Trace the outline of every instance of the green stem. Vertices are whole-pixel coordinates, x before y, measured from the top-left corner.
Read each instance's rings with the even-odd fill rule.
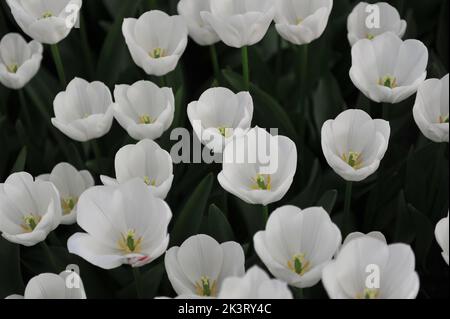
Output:
[[[242,70],[244,81],[244,87],[246,91],[249,91],[250,89],[250,74],[249,67],[248,52],[248,48],[249,47],[245,46],[243,47],[242,48]]]
[[[42,240],[41,245],[42,247],[45,252],[46,255],[49,260],[54,272],[57,274],[59,273],[59,269],[51,251],[49,247],[44,240],[43,242]]]
[[[308,86],[307,88],[308,72],[308,45],[306,44],[301,46],[300,47],[300,71],[299,69],[300,75],[300,104],[304,104],[307,96],[307,92]]]
[[[97,165],[100,164],[98,163],[101,158],[102,157],[100,148],[96,140],[91,140],[91,146],[94,153],[94,155],[97,161]]]
[[[158,0],[148,0],[148,6],[150,10],[153,10],[157,9],[158,6],[157,1]]]
[[[138,300],[143,298],[141,280],[141,276],[140,269],[137,267],[132,267],[134,279],[135,281],[135,286]]]
[[[350,233],[352,220],[351,219],[351,210],[350,212],[352,193],[352,188],[353,184],[351,181],[347,181],[346,185],[345,196],[344,210],[343,229],[345,235],[346,235]]]
[[[94,64],[91,52],[85,26],[86,26],[85,19],[84,21],[84,17],[80,12],[80,28],[81,44],[85,60],[87,65],[87,69],[90,77],[92,78],[93,77],[95,72],[94,69]]]
[[[303,288],[294,288],[294,295],[295,299],[304,299],[304,293]]]
[[[61,84],[65,90],[67,85],[65,73],[59,49],[57,44],[53,44],[55,45],[51,45],[51,50],[57,71]]]
[[[218,60],[218,56],[216,48],[214,44],[210,45],[210,53],[213,67],[215,76],[215,81],[216,79],[217,84],[220,84],[220,68]]]
[[[262,212],[264,221],[264,225],[266,225],[269,217],[269,210],[267,205],[263,205],[262,208]]]
[[[283,39],[282,37],[278,35],[277,48],[276,67],[276,77],[277,79],[280,77],[282,69],[283,64],[282,57],[282,49]]]
[[[32,123],[31,118],[29,112],[28,106],[26,100],[23,89],[19,89],[21,90],[18,90],[19,99],[21,107],[21,113],[25,118],[26,123],[27,127],[31,128],[32,127]]]
[[[390,109],[392,106],[392,105],[387,103],[383,103],[382,106],[382,115],[383,119],[389,122],[390,120]]]

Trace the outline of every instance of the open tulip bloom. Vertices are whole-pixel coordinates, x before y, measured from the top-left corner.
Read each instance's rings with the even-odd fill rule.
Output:
[[[41,175],[37,177],[38,180],[49,181],[56,187],[59,192],[62,212],[62,217],[61,224],[69,225],[76,223],[77,207],[77,203],[79,198],[84,191],[94,186],[94,180],[89,171],[85,170],[79,171],[74,167],[67,163],[61,163],[56,165],[50,174]]]
[[[200,14],[202,12],[210,12],[211,10],[210,4],[212,0],[179,0],[177,8],[179,13],[185,20],[187,24],[189,32],[189,36],[198,44],[204,46],[210,45],[214,44],[220,40],[218,36],[211,26],[204,22],[204,21]]]
[[[359,40],[352,48],[352,66],[350,70],[350,77],[354,85],[367,97],[375,102],[392,103],[390,104],[398,103],[408,98],[414,94],[425,79],[427,74],[426,70],[428,62],[428,51],[425,45],[421,42],[417,40],[409,40],[403,41],[395,34],[391,32],[387,32],[378,36],[372,40],[366,39]]]
[[[221,290],[223,282],[225,278],[237,276],[242,277],[245,272],[244,265],[245,259],[242,247],[237,242],[227,242],[220,244],[210,236],[204,235],[197,235],[186,239],[182,245],[170,248],[166,253],[165,258],[165,266],[168,276],[173,288],[178,295],[203,297],[208,298],[213,297],[217,297],[217,293]]]
[[[328,163],[335,172],[347,181],[354,182],[358,182],[363,180],[374,173],[379,167],[380,163],[386,152],[388,147],[390,136],[390,126],[388,121],[378,119],[373,120],[368,114],[361,110],[351,109],[343,112],[334,120],[329,120],[324,123],[322,129],[322,149],[325,157]]]
[[[246,135],[233,139],[225,148],[223,155],[223,168],[218,176],[218,180],[221,186],[228,192],[238,197],[242,200],[250,204],[261,204],[265,206],[282,199],[289,189],[293,181],[297,166],[297,149],[295,143],[285,136],[273,136],[263,129],[256,127],[249,131]]]
[[[82,0],[35,1],[23,0],[6,0],[7,3],[11,9],[12,14],[22,31],[35,40],[45,44],[55,44],[66,38],[78,19],[78,14],[82,5]]]
[[[261,41],[265,35],[274,17],[275,11],[273,5],[273,0],[211,0],[211,10],[201,12],[201,16],[206,23],[209,24],[223,42],[228,46],[236,48],[240,48],[253,45]]]
[[[158,10],[154,10],[145,13],[137,19],[133,18],[124,19],[122,30],[125,40],[133,60],[135,64],[144,70],[149,75],[163,76],[175,69],[179,60],[186,49],[188,38],[188,31],[185,20],[180,16],[170,16],[163,12]]]
[[[449,76],[448,74],[440,80],[438,79],[430,79],[425,81],[419,88],[413,110],[414,119],[423,134],[429,139],[438,143],[445,142],[449,143]]]
[[[442,255],[446,263],[449,264],[449,216],[446,217],[441,220],[440,220],[435,229],[435,235],[436,239],[442,250]]]
[[[75,78],[68,84],[66,91],[60,92],[56,97],[53,104],[54,106],[55,117],[51,119],[53,125],[63,133],[72,139],[81,142],[86,142],[103,136],[108,133],[112,125],[113,118],[112,97],[111,93],[106,85],[101,82],[88,82],[83,79]]]
[[[218,296],[219,299],[293,299],[293,296],[286,283],[276,279],[271,279],[262,269],[257,266],[254,266],[249,269],[243,277],[229,277],[224,280],[223,284]]]
[[[381,240],[375,238],[365,237],[361,237],[352,240],[343,247],[336,259],[326,266],[323,271],[322,280],[324,286],[330,298],[335,299],[413,299],[417,296],[419,289],[419,277],[415,270],[415,256],[410,246],[403,244],[396,244],[388,245]]]
[[[200,141],[216,153],[222,153],[224,148],[233,138],[245,135],[250,128],[253,115],[253,102],[252,98],[248,92],[242,92],[235,94],[230,90],[226,88],[211,88],[203,93],[198,101],[193,102],[188,105],[187,112],[190,121],[196,135]]]
[[[160,137],[171,125],[174,119],[175,105],[174,97],[172,89],[166,87],[161,88],[149,81],[140,81],[130,85],[116,85],[114,92],[115,103],[113,108],[115,118],[131,137],[137,140],[148,139],[154,140]]]
[[[40,67],[43,55],[43,48],[41,44],[34,40],[28,43],[23,38],[20,34],[14,33],[8,33],[0,40],[0,83],[11,89],[21,89],[36,75]]]
[[[69,252],[78,255],[92,264],[104,269],[113,269],[125,264],[135,267],[140,267],[154,261],[166,251],[169,240],[167,230],[172,214],[168,205],[161,199],[154,197],[153,193],[143,181],[136,179],[116,187],[110,186],[100,186],[92,188],[83,193],[78,202],[77,224],[88,233],[76,233],[70,237],[67,244]]]
[[[264,231],[257,232],[254,237],[254,244],[255,250],[259,257],[275,277],[297,288],[305,288],[314,286],[320,281],[322,269],[331,260],[341,244],[342,239],[340,230],[331,220],[327,212],[322,207],[313,207],[302,210],[294,206],[284,206],[275,210],[270,216]]]
[[[275,20],[276,30],[285,40],[297,45],[309,44],[310,43],[321,36],[325,29],[333,6],[333,0],[274,0],[276,9]]]
[[[171,187],[174,176],[172,160],[170,154],[164,150],[156,143],[150,140],[144,140],[134,145],[127,145],[121,148],[117,153],[115,159],[116,180],[105,176],[100,177],[105,186],[113,186],[125,183],[136,178],[142,180],[151,190],[157,198],[165,199]]]
[[[58,275],[51,273],[44,273],[34,277],[29,281],[25,289],[24,295],[10,295],[5,299],[86,299],[86,295],[82,281],[78,274],[75,272],[65,270]],[[72,284],[70,286],[66,283]]]
[[[392,32],[401,38],[404,36],[407,26],[407,22],[401,18],[396,8],[385,2],[381,2],[373,4],[370,4],[366,2],[360,2],[353,10],[347,19],[348,39],[351,45],[353,45],[358,41],[362,39],[367,39],[371,40],[383,33],[388,32]],[[368,19],[371,14],[376,14],[372,11],[366,9],[377,6],[379,15],[379,25],[375,25],[376,20],[372,21],[368,24]]]
[[[32,176],[27,173],[23,172],[13,174],[8,177],[4,184],[0,184],[0,230],[4,238],[8,241],[26,246],[33,246],[40,242],[44,241],[49,233],[59,226],[62,216],[61,208],[58,191],[52,183],[46,181],[34,180]]]

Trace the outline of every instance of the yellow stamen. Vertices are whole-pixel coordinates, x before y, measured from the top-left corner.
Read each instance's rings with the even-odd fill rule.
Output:
[[[150,179],[150,177],[148,176],[144,176],[144,179],[143,177],[145,184],[147,184],[149,186],[156,186],[156,180],[154,179]]]
[[[139,117],[139,124],[151,124],[155,122],[155,120],[151,119],[153,118],[146,114],[145,114]]]
[[[257,174],[255,178],[252,178],[253,184],[251,187],[252,190],[271,190],[271,177],[270,175],[262,174]]]
[[[149,53],[150,57],[154,58],[155,59],[161,58],[166,56],[166,50],[161,48],[155,48],[154,50]]]
[[[196,290],[196,294],[200,296],[211,297],[216,296],[217,291],[216,282],[217,281],[211,281],[209,277],[206,276],[202,276],[199,281],[196,282],[195,286]]]
[[[297,18],[296,21],[296,25],[300,25],[303,21],[303,19],[301,18]]]
[[[290,270],[297,274],[301,276],[303,275],[310,270],[310,262],[305,258],[305,254],[297,254],[292,257],[292,259],[287,262],[287,265]]]
[[[350,166],[356,170],[361,168],[363,163],[361,153],[351,151],[346,154],[344,154],[342,155],[342,159]]]
[[[19,67],[18,64],[13,64],[15,63],[8,65],[7,67],[7,71],[10,73],[17,73]]]
[[[132,253],[139,253],[141,250],[142,237],[140,237],[136,239],[136,234],[134,230],[130,230],[125,234],[121,234],[121,238],[119,239],[118,244],[120,250],[127,254]]]
[[[449,123],[449,114],[445,115],[443,115],[439,116],[439,122],[440,124]]]
[[[23,217],[24,222],[21,226],[25,233],[29,233],[33,231],[37,226],[39,223],[41,219],[41,216],[33,215],[28,215]]]
[[[379,289],[373,289],[365,288],[363,293],[358,294],[356,297],[356,299],[378,299],[379,295]]]
[[[63,215],[67,215],[70,214],[75,207],[78,201],[78,198],[70,197],[66,197],[68,198],[62,198],[61,201],[61,206],[63,211]]]
[[[378,83],[379,85],[387,87],[392,89],[397,87],[397,80],[395,77],[391,76],[387,75],[389,76],[385,76],[379,79]]]
[[[219,127],[217,128],[219,132],[223,137],[227,138],[231,136],[233,131],[231,128],[223,127]]]
[[[41,19],[44,19],[49,18],[53,16],[53,13],[49,11],[47,11],[43,13],[41,17]]]

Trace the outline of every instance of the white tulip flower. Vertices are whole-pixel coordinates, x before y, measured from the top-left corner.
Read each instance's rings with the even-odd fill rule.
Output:
[[[134,63],[145,71],[149,75],[163,76],[175,69],[179,60],[186,49],[188,38],[188,31],[185,20],[180,16],[170,16],[163,12],[158,10],[153,10],[143,14],[139,19],[131,18],[124,19],[122,27],[122,32]]]
[[[166,251],[169,241],[167,230],[172,214],[168,205],[162,200],[153,196],[153,192],[140,180],[135,179],[117,187],[101,186],[92,188],[83,193],[79,200],[77,220],[79,226],[88,233],[77,233],[71,236],[68,241],[68,249],[70,253],[78,255],[94,265],[104,269],[113,269],[125,264],[135,267],[141,267],[155,260]]]
[[[101,137],[108,133],[112,125],[113,118],[112,97],[111,93],[106,85],[101,82],[88,82],[83,79],[75,78],[68,84],[66,91],[58,93],[53,103],[54,107],[55,117],[51,119],[53,125],[63,133],[72,139],[79,142],[84,142]]]
[[[436,79],[431,79],[427,80],[419,87],[413,111],[415,121],[423,134],[429,139],[438,143],[445,142],[449,143],[449,74],[448,74],[440,80]]]
[[[14,33],[8,33],[0,40],[0,83],[1,83],[8,88],[17,90],[22,88],[36,75],[39,70],[43,56],[43,46],[38,42],[34,40],[28,43],[24,39],[20,34]]]
[[[414,94],[425,79],[427,74],[426,70],[428,62],[428,51],[425,45],[421,42],[417,40],[410,40],[402,41],[398,36],[391,32],[387,32],[378,36],[372,40],[366,39],[359,40],[352,48],[352,66],[350,70],[350,77],[354,85],[367,97],[375,102],[392,103],[390,104],[398,103],[408,98]]]
[[[38,176],[36,179],[51,182],[56,187],[59,192],[62,211],[62,217],[61,224],[68,225],[76,223],[77,207],[78,200],[82,193],[95,185],[94,180],[89,171],[85,170],[79,171],[74,167],[68,163],[60,163],[54,167],[51,173]]]
[[[385,243],[387,243],[385,236],[380,232],[375,231],[366,234],[359,232],[354,232],[349,234],[345,239],[342,245],[343,248],[346,244],[347,244],[353,240],[360,238],[372,238],[377,239]]]
[[[210,4],[211,0],[179,0],[177,8],[178,12],[185,20],[187,24],[189,32],[189,36],[198,44],[202,46],[205,46],[214,44],[220,40],[218,36],[214,30],[207,24],[203,20],[200,14],[202,12],[210,12],[211,10]]]
[[[114,92],[115,101],[114,108],[114,116],[119,123],[128,133],[133,138],[137,140],[148,139],[154,140],[160,137],[171,125],[173,121],[175,110],[175,103],[172,89],[166,87],[161,88],[149,81],[140,81],[130,85],[116,85]]]
[[[346,244],[342,249],[335,260],[330,263],[323,269],[322,282],[328,294],[331,299],[413,299],[417,296],[419,289],[419,277],[415,270],[415,257],[413,252],[409,245],[401,244],[396,244],[388,245],[381,240],[368,237],[362,237],[353,240]]]
[[[343,112],[334,120],[329,120],[324,123],[322,129],[322,149],[325,157],[328,163],[337,174],[347,181],[358,182],[363,180],[374,173],[379,168],[380,163],[386,152],[388,147],[390,136],[390,126],[388,121],[378,119],[374,120],[364,111],[355,109],[350,109]]]
[[[7,3],[11,9],[12,14],[15,20],[22,30],[22,31],[35,40],[47,44],[55,44],[66,38],[78,20],[78,15],[82,5],[82,0],[35,1],[13,0],[7,0]]]
[[[322,35],[328,23],[329,17],[331,13],[333,5],[333,0],[275,0],[275,6],[276,10],[275,19],[275,24],[277,32],[286,40],[296,45],[308,44],[317,39]]]
[[[7,179],[4,184],[0,184],[0,230],[4,238],[8,241],[26,246],[33,246],[40,242],[44,241],[49,233],[59,226],[62,216],[61,208],[58,191],[52,183],[39,180],[34,180],[32,176],[24,172],[11,174]]]
[[[442,249],[442,255],[446,263],[449,264],[449,216],[446,217],[441,220],[440,220],[435,229],[435,236],[438,243]]]
[[[105,186],[114,186],[125,183],[136,178],[144,181],[152,191],[155,196],[162,199],[165,199],[171,187],[174,176],[173,169],[172,159],[169,153],[164,150],[156,143],[150,140],[143,140],[135,145],[127,145],[121,148],[117,153],[115,157],[115,162],[116,180],[105,176],[100,177]]]
[[[282,199],[289,189],[293,181],[297,166],[297,149],[295,143],[287,137],[283,136],[273,136],[263,129],[255,127],[245,135],[232,140],[225,148],[223,155],[223,168],[218,176],[218,180],[221,186],[228,192],[238,197],[242,200],[250,204],[261,204],[265,206]]]
[[[286,283],[276,279],[271,279],[262,269],[257,266],[254,266],[249,269],[243,277],[229,277],[224,280],[222,287],[218,295],[218,299],[293,299],[293,296]]]
[[[211,10],[201,12],[201,16],[205,22],[211,26],[218,35],[222,42],[231,47],[240,48],[253,45],[261,41],[265,35],[275,15],[275,10],[273,4],[273,0],[211,0]]]
[[[67,270],[60,273],[59,275],[51,273],[44,273],[34,277],[29,281],[25,289],[24,295],[11,295],[5,298],[8,299],[86,299],[86,293],[81,278],[76,272],[68,271]]]
[[[243,249],[237,242],[227,242],[220,244],[210,236],[204,235],[197,235],[186,239],[180,247],[176,246],[171,248],[166,252],[165,259],[165,266],[168,276],[173,288],[178,295],[187,296],[216,297],[221,288],[225,278],[233,276],[243,276],[245,272],[244,266],[245,260]]]
[[[270,215],[264,231],[260,231],[254,235],[254,245],[256,253],[275,277],[286,282],[290,285],[299,288],[305,288],[314,286],[320,281],[322,270],[326,264],[330,262],[340,245],[342,239],[340,230],[331,220],[329,215],[323,208],[313,207],[302,210],[294,206],[284,206],[277,209]]]
[[[396,8],[385,2],[370,4],[366,2],[361,2],[355,6],[347,20],[348,38],[349,41],[352,46],[358,41],[362,39],[367,39],[372,40],[376,37],[386,32],[392,32],[401,38],[404,36],[407,26],[407,22],[401,18]]]
[[[245,135],[250,128],[253,115],[253,102],[252,98],[248,92],[241,92],[235,95],[230,89],[218,87],[209,89],[202,94],[198,101],[193,102],[188,105],[187,112],[190,121],[195,133],[200,141],[216,153],[222,153],[224,148],[233,138]]]

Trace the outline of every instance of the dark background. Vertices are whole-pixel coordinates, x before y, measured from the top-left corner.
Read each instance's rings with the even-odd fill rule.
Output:
[[[324,121],[334,117],[347,108],[362,108],[374,117],[381,117],[383,106],[369,101],[353,86],[348,75],[351,64],[350,46],[347,40],[346,18],[358,1],[335,0],[331,18],[323,36],[308,47],[307,103],[298,104],[301,50],[279,39],[273,25],[262,42],[250,48],[251,90],[255,105],[254,125],[268,128],[275,127],[295,141],[299,152],[299,161],[296,178],[289,192],[282,201],[270,205],[270,211],[287,203],[304,208],[317,205],[324,206],[338,225],[342,226],[344,182],[328,166],[323,157],[320,145],[320,130]],[[423,137],[414,122],[411,112],[415,96],[388,109],[392,132],[389,149],[377,173],[354,186],[352,212],[354,219],[352,229],[364,232],[375,230],[383,231],[389,242],[404,242],[412,245],[416,255],[416,267],[421,279],[420,298],[449,298],[448,267],[442,258],[440,248],[434,239],[434,226],[448,211],[448,143],[436,144]],[[48,173],[59,162],[66,161],[81,169],[89,169],[97,179],[100,174],[114,175],[114,155],[120,147],[133,142],[116,122],[109,133],[98,141],[103,157],[96,159],[89,143],[83,144],[72,141],[51,126],[50,119],[53,115],[52,100],[61,89],[49,47],[45,46],[44,59],[40,72],[23,90],[23,100],[17,92],[0,86],[0,182],[13,172],[24,170],[34,175]],[[137,17],[154,6],[170,14],[176,14],[176,0],[84,0],[82,11],[82,28],[73,30],[59,45],[68,80],[74,77],[103,81],[113,90],[115,84],[130,84],[145,78],[160,83],[161,79],[147,76],[132,61],[122,36],[121,25],[124,17]],[[219,241],[236,240],[242,244],[246,252],[247,267],[260,262],[251,245],[253,234],[264,226],[260,207],[246,204],[223,191],[216,178],[221,165],[184,164],[175,166],[175,179],[167,200],[174,213],[171,229],[171,245],[178,244],[191,235],[199,233],[210,234]],[[399,0],[390,2],[409,23],[405,37],[422,40],[429,50],[428,78],[440,78],[448,73],[448,0]],[[47,240],[60,265],[79,264],[88,298],[135,298],[135,292],[130,269],[124,266],[111,271],[101,270],[68,253],[65,245],[67,237],[79,230],[78,226],[62,226]],[[199,47],[191,40],[178,68],[165,78],[176,94],[176,114],[173,127],[190,127],[186,115],[186,104],[194,100],[215,81],[208,47]],[[40,246],[20,247],[0,239],[0,298],[13,293],[23,293],[24,285],[34,275],[51,270]],[[237,91],[243,90],[240,51],[218,43],[217,47],[222,73],[217,83]],[[147,297],[174,295],[161,258],[143,268],[143,283]],[[0,1],[0,38],[10,32],[22,32],[12,18],[6,2]],[[304,291],[307,298],[326,298],[322,284]],[[158,142],[167,151],[173,143],[167,132]],[[305,111],[307,121],[301,121],[300,110]]]

